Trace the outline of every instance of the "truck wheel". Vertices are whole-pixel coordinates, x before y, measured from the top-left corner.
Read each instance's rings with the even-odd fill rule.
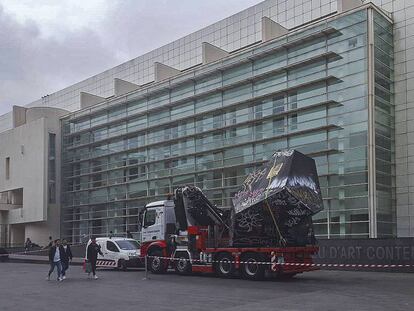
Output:
[[[150,271],[155,274],[161,274],[166,272],[167,268],[166,262],[165,259],[162,259],[163,255],[162,250],[158,249],[151,251],[149,254],[150,257],[148,261]]]
[[[191,265],[188,254],[184,253],[180,253],[175,255],[174,266],[176,272],[181,275],[186,275],[190,274],[192,270]]]
[[[120,259],[118,262],[118,269],[123,270],[121,271],[126,271],[127,269],[126,261],[124,259]]]
[[[241,273],[243,277],[244,278],[250,280],[261,280],[264,278],[265,270],[265,265],[261,264],[260,263],[264,261],[262,256],[258,254],[252,253],[248,253],[250,254],[243,255],[241,261],[243,262],[241,265]]]
[[[218,276],[222,278],[228,278],[233,276],[235,271],[234,268],[234,258],[231,254],[227,253],[222,253],[217,257],[217,261],[215,264],[215,271]]]

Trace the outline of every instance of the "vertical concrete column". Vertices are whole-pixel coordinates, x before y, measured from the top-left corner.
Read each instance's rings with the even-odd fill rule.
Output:
[[[376,175],[376,171],[375,128],[375,92],[374,49],[374,28],[373,11],[371,7],[368,10],[368,193],[369,227],[369,238],[377,238],[377,210]]]

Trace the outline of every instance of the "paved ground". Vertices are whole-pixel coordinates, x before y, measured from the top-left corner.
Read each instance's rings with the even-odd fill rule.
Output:
[[[381,310],[414,310],[414,274],[405,274],[358,272],[320,271],[307,273],[288,281],[271,281],[255,282],[236,279],[226,280],[204,276],[150,275],[151,280],[143,280],[145,273],[139,270],[126,272],[116,271],[99,271],[100,280],[88,280],[79,266],[71,267],[68,279],[60,283],[56,281],[45,281],[48,266],[43,264],[7,263],[0,263],[0,311],[42,310],[77,311],[89,310],[110,311],[120,310],[124,311],[155,310],[193,311],[200,310],[250,311],[267,310]]]
[[[38,263],[46,263],[50,260],[48,256],[43,256],[27,254],[10,254],[9,256],[9,260],[13,262]],[[82,265],[84,261],[84,258],[73,258],[72,263],[78,265]]]

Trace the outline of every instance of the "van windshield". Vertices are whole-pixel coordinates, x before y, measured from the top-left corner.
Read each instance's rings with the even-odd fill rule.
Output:
[[[121,241],[116,241],[116,243],[119,247],[120,249],[125,250],[136,250],[140,248],[140,246],[138,242],[133,240],[123,240]]]

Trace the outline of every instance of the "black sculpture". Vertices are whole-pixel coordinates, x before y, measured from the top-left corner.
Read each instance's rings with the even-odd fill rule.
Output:
[[[275,153],[269,162],[248,176],[233,200],[234,209],[233,222],[234,233],[233,246],[302,246],[315,243],[312,221],[312,216],[323,209],[323,204],[316,167],[314,160],[295,150],[286,150]]]
[[[313,159],[293,150],[286,150],[274,154],[268,163],[249,175],[238,192],[233,199],[233,208],[231,217],[227,217],[225,212],[219,209],[210,202],[198,187],[187,186],[176,189],[174,197],[177,226],[178,230],[187,230],[188,226],[222,226],[232,238],[231,245],[237,247],[303,246],[315,243],[312,221],[312,216],[323,209],[323,203],[315,163]]]

